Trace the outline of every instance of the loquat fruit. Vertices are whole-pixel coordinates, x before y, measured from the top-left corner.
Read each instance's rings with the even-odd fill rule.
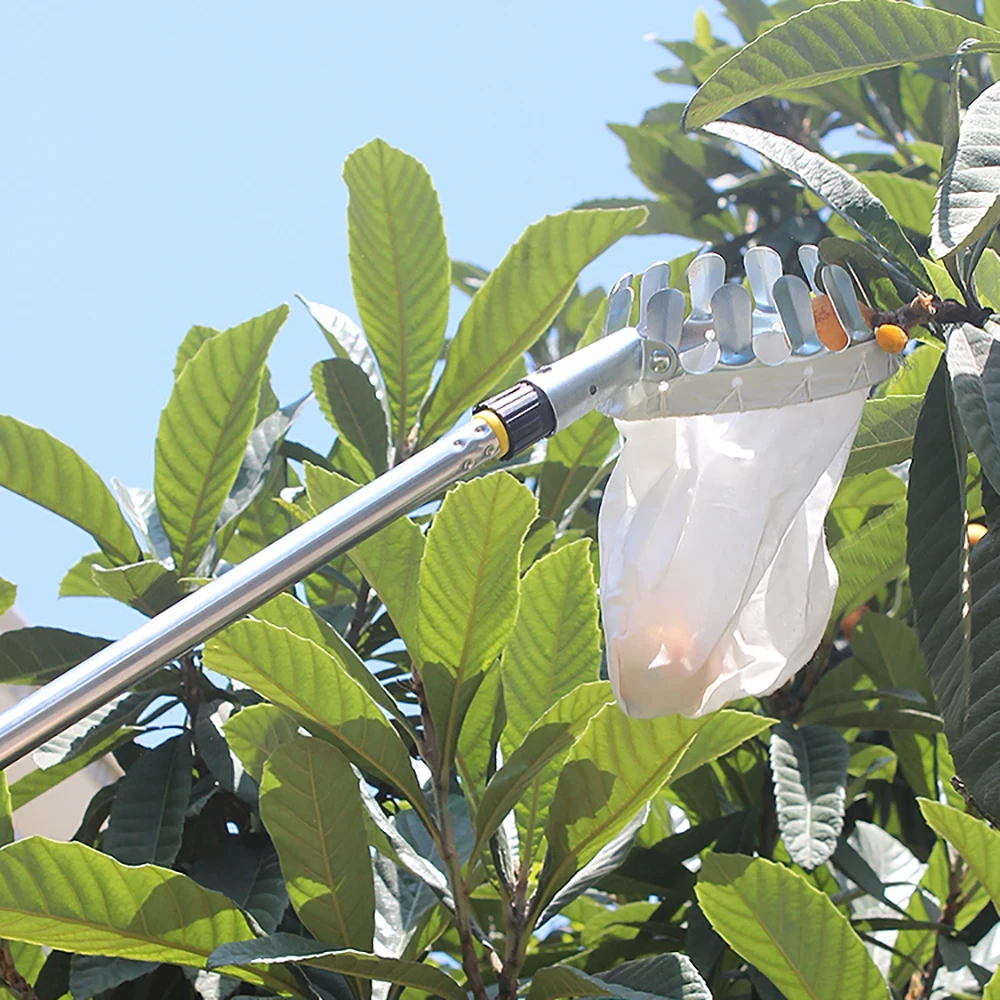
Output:
[[[828,296],[824,295],[818,295],[812,299],[813,316],[818,338],[828,349],[835,352],[843,350],[849,345],[849,337],[839,321]]]
[[[875,340],[886,353],[895,354],[902,352],[908,343],[909,338],[907,333],[902,327],[892,323],[883,323],[875,330]]]

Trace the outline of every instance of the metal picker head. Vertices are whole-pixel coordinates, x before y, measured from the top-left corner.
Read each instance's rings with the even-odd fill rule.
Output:
[[[879,383],[899,369],[900,356],[886,353],[877,344],[859,305],[851,276],[842,266],[821,263],[817,247],[804,245],[799,254],[808,282],[794,275],[783,275],[780,255],[766,246],[747,250],[744,262],[750,292],[742,284],[727,283],[724,258],[712,252],[699,256],[689,265],[690,312],[683,292],[670,286],[670,265],[660,261],[646,270],[640,282],[638,332],[644,343],[644,363],[641,378],[603,403],[600,410],[618,419],[633,420],[775,408],[833,396]],[[603,336],[627,328],[633,305],[632,274],[626,274],[615,285],[610,293]],[[825,310],[844,346],[826,336],[827,347],[816,328],[813,293],[827,295],[832,312]]]

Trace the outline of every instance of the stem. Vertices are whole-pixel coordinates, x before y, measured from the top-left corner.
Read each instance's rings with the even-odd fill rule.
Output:
[[[956,853],[949,869],[949,892],[939,922],[949,928],[953,928],[957,917],[969,896],[963,897],[961,888],[965,873],[965,864]],[[927,1000],[932,994],[936,977],[943,963],[943,956],[936,942],[934,954],[922,970],[913,974],[905,1000]]]
[[[0,982],[19,1000],[37,1000],[37,996],[33,988],[17,970],[8,940],[4,939],[0,943]]]
[[[181,684],[184,703],[193,726],[200,705],[202,700],[200,670],[194,652],[190,651],[179,656],[181,668]]]
[[[356,649],[365,622],[370,589],[370,585],[366,578],[362,577],[358,592],[353,616],[347,633],[346,640],[351,647]]]
[[[418,671],[413,669],[413,685],[420,704],[423,724],[423,756],[432,773],[432,782],[439,832],[438,850],[445,865],[445,873],[455,902],[454,919],[462,954],[462,965],[466,974],[468,986],[476,1000],[489,1000],[481,972],[472,929],[471,900],[462,875],[461,864],[456,845],[448,801],[449,768],[445,767],[438,750],[436,731],[426,698],[426,693]]]

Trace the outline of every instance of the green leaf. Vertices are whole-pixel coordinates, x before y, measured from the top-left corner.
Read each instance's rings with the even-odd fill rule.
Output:
[[[546,834],[549,846],[544,877],[548,894],[552,894],[583,866],[668,782],[727,752],[773,724],[768,718],[732,711],[723,711],[698,719],[671,716],[648,720],[629,719],[614,705],[607,706],[592,721],[567,756],[548,815]]]
[[[882,976],[844,915],[839,912],[826,894],[813,887],[805,878],[771,861],[734,855],[710,854],[704,859],[696,889],[699,904],[715,931],[740,955],[754,964],[786,997],[819,1000],[839,1000],[847,995],[862,1000],[888,1000],[889,994]]]
[[[500,742],[506,759],[524,743],[530,729],[560,700],[581,686],[597,679],[600,667],[601,643],[593,568],[589,555],[590,541],[582,538],[536,561],[528,570],[521,583],[522,596],[515,627],[505,647],[501,663],[507,720]],[[559,762],[555,762],[533,781],[517,814],[523,864],[529,864],[536,854],[542,833],[542,821],[558,780]]]
[[[845,472],[847,478],[897,464],[910,457],[913,436],[923,399],[922,395],[894,395],[880,398],[866,400],[862,413],[861,422],[850,454]]]
[[[944,718],[946,734],[955,742],[964,730],[968,711],[971,681],[969,580],[965,482],[967,451],[951,392],[946,366],[942,362],[933,376],[917,426],[908,488],[907,557],[916,624],[938,708]]]
[[[335,947],[354,947],[370,951],[373,942],[375,901],[370,858],[357,779],[347,759],[336,749],[321,740],[298,736],[276,749],[265,765],[260,792],[260,815],[277,851],[291,901],[304,925],[321,941]]]
[[[80,754],[102,743],[122,726],[133,723],[156,696],[145,687],[152,685],[162,690],[156,694],[163,693],[162,675],[148,681],[139,689],[119,695],[60,733],[33,752],[33,760],[41,769],[49,769]]]
[[[562,513],[588,483],[596,469],[602,466],[618,439],[618,430],[609,418],[595,411],[587,415],[556,434],[549,440],[546,451],[546,462],[540,477],[540,515],[558,520]]]
[[[206,340],[181,371],[161,418],[157,436],[154,487],[162,523],[174,552],[178,576],[186,576],[196,569],[210,541],[218,517],[237,476],[255,420],[266,358],[271,344],[289,312],[286,305]]]
[[[914,248],[880,200],[854,176],[821,154],[808,149],[782,136],[732,122],[715,122],[705,126],[705,131],[738,142],[771,161],[784,171],[800,181],[828,204],[878,252],[900,267],[918,287],[925,288],[931,283]],[[863,2],[881,2],[881,0],[863,0]]]
[[[1000,968],[998,968],[984,988],[982,1000],[1000,1000]]]
[[[107,558],[117,564],[134,562],[140,558],[140,550],[111,493],[94,470],[72,449],[46,432],[23,423],[12,417],[0,415],[0,485],[44,507],[75,524],[91,535]]]
[[[70,962],[70,991],[73,997],[96,997],[121,985],[130,982],[155,970],[159,963],[107,957],[80,955],[72,955]]]
[[[655,957],[624,963],[598,975],[590,975],[570,966],[560,965],[539,969],[532,978],[526,1000],[554,1000],[561,997],[618,997],[624,1000],[638,1000],[642,998],[660,997],[666,1000],[711,1000],[712,994],[691,960],[683,954],[662,954]]]
[[[987,323],[986,331],[966,322],[949,333],[946,357],[954,398],[966,435],[982,465],[983,471],[995,489],[1000,488],[1000,383],[1000,342],[995,338],[1000,329],[997,324]]]
[[[291,716],[275,705],[264,703],[245,708],[230,717],[223,725],[223,731],[230,748],[242,764],[246,772],[259,784],[261,780],[265,762],[279,746],[295,738],[299,730],[298,724]]]
[[[972,37],[988,44],[981,48],[995,48],[1000,42],[1000,32],[942,11],[884,0],[849,0],[833,4],[824,4],[798,14],[767,31],[739,51],[704,82],[689,103],[684,116],[685,128],[695,129],[754,99],[791,90],[799,90],[907,63],[952,56],[965,39]]]
[[[839,584],[832,614],[834,619],[860,606],[888,582],[900,576],[905,572],[907,505],[905,501],[899,501],[865,523],[856,531],[836,543],[830,552],[839,573]]]
[[[608,681],[580,685],[557,700],[524,735],[517,745],[506,754],[504,764],[488,783],[480,801],[475,820],[477,841],[471,856],[476,857],[486,841],[498,828],[506,815],[527,791],[531,800],[527,805],[533,816],[526,829],[533,835],[557,782],[559,767],[552,769],[547,766],[557,758],[562,758],[583,730],[601,709],[615,700]],[[525,850],[521,858],[531,857],[531,853]]]
[[[378,594],[409,650],[415,654],[417,648],[418,581],[425,543],[423,532],[410,518],[400,517],[349,551],[349,555]],[[342,476],[306,462],[305,467],[307,494],[316,511],[320,512],[352,494],[359,487]]]
[[[12,805],[15,811],[58,784],[77,773],[108,753],[129,742],[142,730],[135,727],[125,727],[113,731],[102,740],[61,762],[46,768],[38,768],[27,773],[10,786]]]
[[[948,738],[956,769],[964,784],[966,793],[970,795],[980,810],[996,823],[1000,823],[1000,682],[997,638],[998,602],[1000,594],[1000,532],[998,528],[998,501],[995,493],[988,486],[983,495],[987,502],[987,515],[990,531],[971,551],[971,669],[968,712],[965,721],[965,731],[958,739]]]
[[[0,684],[44,684],[110,644],[109,640],[47,627],[29,627],[0,633]]]
[[[103,851],[124,864],[133,865],[152,863],[167,867],[173,863],[180,848],[192,782],[193,763],[189,736],[185,734],[165,741],[141,756],[120,781],[103,842]]]
[[[422,963],[382,957],[356,950],[337,950],[325,949],[317,942],[291,934],[277,934],[251,942],[222,946],[210,960],[210,966],[223,965],[269,965],[275,963],[296,962],[353,976],[411,987],[419,992],[452,1000],[468,1000],[465,990],[448,975],[433,966]]]
[[[455,763],[462,782],[463,792],[470,808],[474,812],[478,809],[482,791],[496,769],[496,755],[501,731],[506,719],[500,667],[498,663],[494,663],[484,671],[464,718],[456,746]]]
[[[969,866],[992,900],[995,906],[1000,907],[1000,870],[996,862],[1000,852],[1000,835],[984,821],[946,805],[926,799],[919,799],[919,806],[926,821],[935,832],[954,847]]]
[[[461,484],[448,492],[428,533],[426,551],[421,565],[418,628],[421,660],[441,663],[453,673],[460,684],[466,672],[484,668],[502,651],[515,623],[518,607],[518,554],[528,528],[537,515],[537,507],[530,491],[507,473],[498,472]]]
[[[285,914],[290,901],[277,854],[269,839],[262,833],[238,838],[228,838],[216,853],[203,857],[192,866],[191,877],[206,888],[218,892],[232,900],[253,917],[264,931],[272,934]]]
[[[942,346],[936,343],[925,343],[918,346],[916,350],[906,358],[902,367],[889,379],[878,388],[876,398],[887,398],[899,396],[914,395],[924,396],[937,367],[943,352]],[[925,261],[933,272],[935,268],[946,274],[943,268],[931,262]]]
[[[354,680],[358,682],[377,703],[409,727],[407,717],[351,646],[342,638],[340,634],[312,609],[289,594],[284,593],[254,610],[253,617],[286,629],[317,644],[333,656]]]
[[[428,442],[444,433],[469,406],[479,400],[547,329],[575,285],[580,271],[592,260],[646,219],[645,209],[571,211],[543,219],[526,230],[475,295],[448,349],[445,368],[421,418],[421,440]]]
[[[91,566],[92,578],[101,592],[151,617],[171,606],[183,597],[185,593],[179,582],[177,573],[158,561],[147,561],[105,569],[98,565]]]
[[[254,935],[243,914],[229,899],[204,889],[184,875],[152,865],[131,868],[81,843],[57,843],[33,836],[0,849],[0,936],[72,952],[192,966],[202,969],[208,956],[222,943],[252,939]],[[292,977],[283,970],[261,970],[255,973],[240,973],[241,978],[302,997]]]
[[[599,674],[601,641],[592,562],[589,557],[590,541],[582,538],[534,562],[521,581],[521,600],[515,625],[504,649],[501,664],[507,708],[507,720],[502,741],[505,755],[521,744],[528,731],[555,702],[584,683],[596,680]]]
[[[450,762],[465,715],[489,664],[500,654],[515,624],[519,601],[519,554],[528,528],[537,515],[537,505],[530,491],[507,473],[498,472],[461,484],[448,492],[430,528],[420,570],[417,624],[422,676],[442,758]]]
[[[12,607],[16,598],[17,586],[0,577],[0,616]]]
[[[284,483],[285,471],[280,461],[276,464],[285,437],[309,400],[309,395],[285,407],[277,408],[258,422],[251,434],[233,486],[223,504],[217,523],[214,543],[203,558],[195,575],[208,576],[213,574],[219,559],[225,551],[244,515],[267,488],[280,478]]]
[[[770,741],[770,757],[778,819],[782,840],[793,861],[810,871],[832,857],[844,824],[847,772],[850,755],[848,745],[841,735],[828,727],[815,725],[798,728],[788,722],[783,722],[772,730]]]
[[[60,583],[59,592],[59,597],[103,597],[107,596],[93,580],[92,570],[95,565],[107,569],[113,568],[114,564],[101,550],[84,556],[68,570]]]
[[[218,335],[221,331],[214,328],[198,325],[194,325],[188,330],[179,347],[177,352],[173,374],[175,382],[188,362],[206,341]]]
[[[230,701],[215,700],[198,704],[193,727],[195,751],[207,767],[211,777],[215,779],[221,788],[241,799],[252,807],[258,803],[257,784],[247,772],[240,759],[234,754],[224,736],[224,725],[232,713],[233,705]]]
[[[362,327],[377,357],[387,388],[397,449],[402,450],[431,380],[432,370],[443,345],[449,305],[450,264],[438,196],[426,168],[417,160],[377,138],[349,155],[344,166],[344,179],[349,189],[348,228],[352,282]]]
[[[935,201],[935,188],[930,184],[912,177],[878,171],[861,171],[855,175],[882,203],[895,221],[902,227],[922,237],[929,232]]]
[[[931,232],[931,252],[939,258],[958,253],[970,247],[992,230],[1000,219],[1000,155],[997,148],[1000,143],[1000,86],[993,84],[975,99],[963,116],[954,156],[941,178]]]
[[[5,772],[0,772],[0,848],[14,841],[13,810],[12,799]]]
[[[340,436],[344,445],[364,468],[369,479],[384,472],[387,466],[388,433],[381,404],[368,377],[360,367],[347,358],[335,358],[316,363],[312,370],[312,385],[323,414]]]
[[[266,622],[250,620],[236,623],[212,639],[205,647],[203,662],[209,668],[250,685],[274,703],[297,717],[313,735],[328,739],[366,772],[401,791],[425,818],[430,815],[412,769],[405,745],[377,704],[332,655],[309,640]]]

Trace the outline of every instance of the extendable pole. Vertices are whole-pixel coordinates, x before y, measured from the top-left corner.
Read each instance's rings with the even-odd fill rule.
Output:
[[[0,714],[0,768],[4,768],[179,656],[376,532],[380,528],[434,497],[470,471],[497,457],[508,458],[587,413],[641,376],[644,344],[636,330],[627,328],[543,369],[478,407],[471,420],[191,594]]]

